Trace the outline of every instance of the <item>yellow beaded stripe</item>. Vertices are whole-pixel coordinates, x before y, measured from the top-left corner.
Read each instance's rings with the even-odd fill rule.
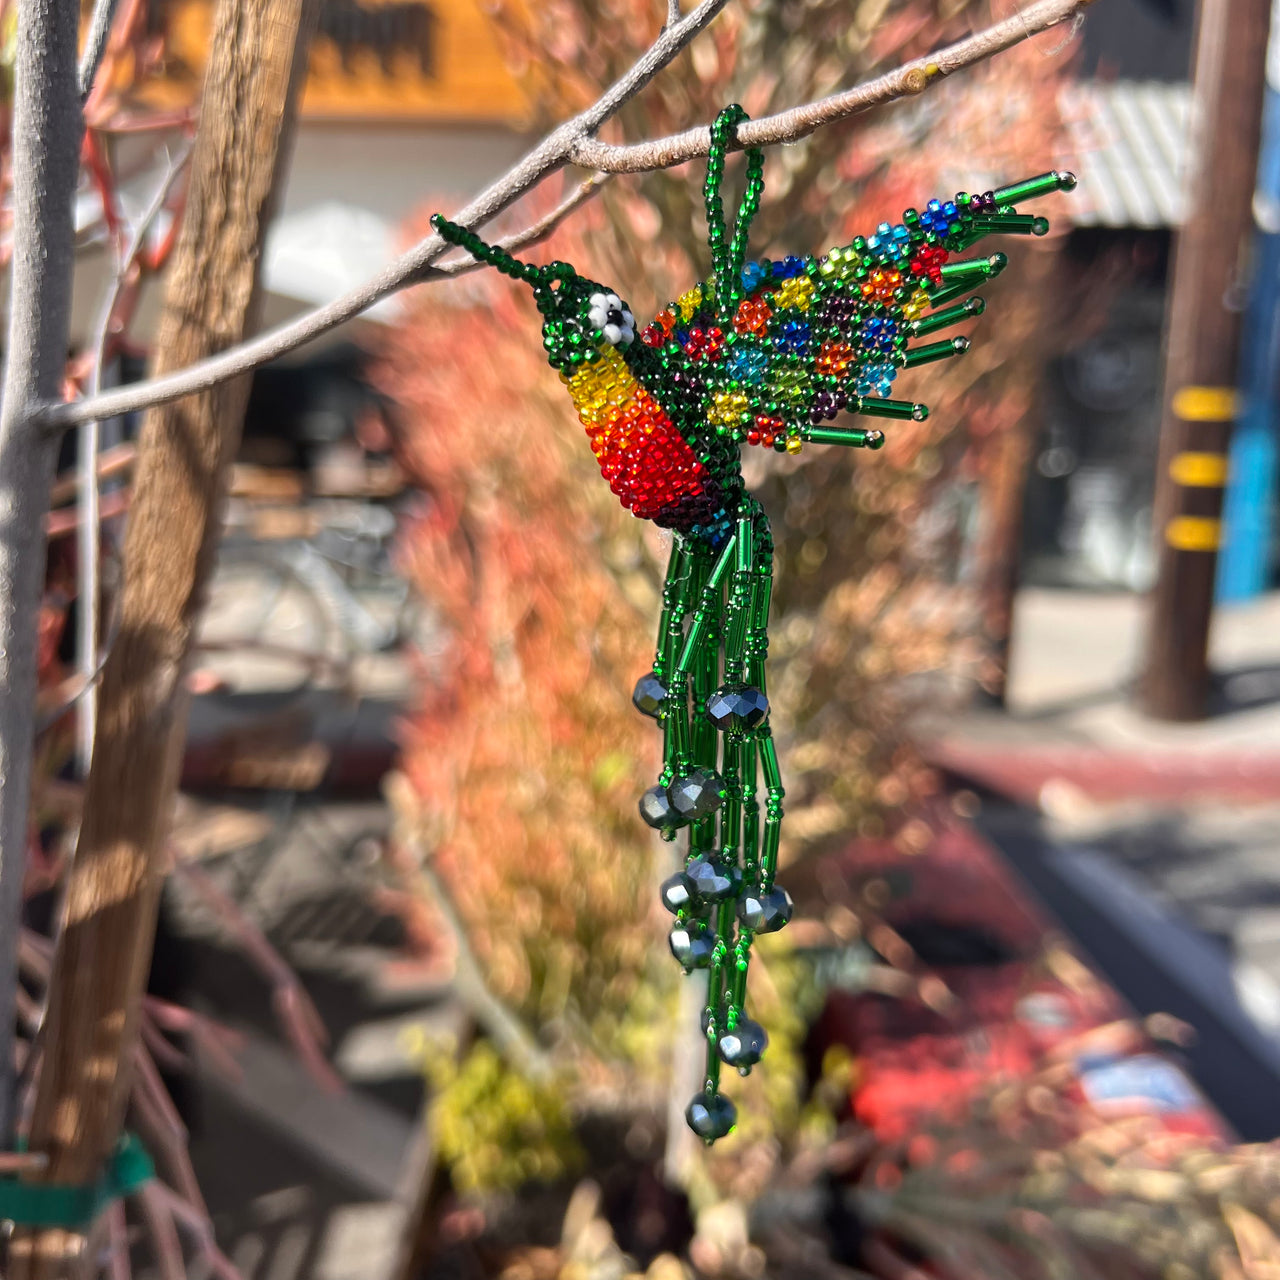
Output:
[[[621,354],[615,346],[605,344],[600,348],[598,358],[593,362],[583,364],[570,378],[561,374],[581,420],[589,429],[603,424],[635,398],[639,385],[627,367]]]

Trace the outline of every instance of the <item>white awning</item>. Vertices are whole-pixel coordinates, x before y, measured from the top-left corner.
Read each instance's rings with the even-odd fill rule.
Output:
[[[381,217],[367,209],[333,200],[283,214],[270,225],[264,250],[262,285],[268,292],[312,305],[323,305],[362,284],[389,265],[396,255],[395,230]],[[396,299],[389,297],[362,314],[368,318],[389,323],[398,316]]]
[[[1058,101],[1071,134],[1080,184],[1072,200],[1071,216],[1077,225],[1092,226],[1154,228],[1176,226],[1183,216],[1191,115],[1191,86],[1185,83],[1085,81],[1064,85]]]

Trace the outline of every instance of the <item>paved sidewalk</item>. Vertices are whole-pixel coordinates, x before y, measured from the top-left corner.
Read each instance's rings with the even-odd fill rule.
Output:
[[[183,1115],[192,1129],[191,1154],[221,1245],[247,1280],[385,1280],[391,1275],[405,1215],[426,1156],[423,1071],[412,1046],[416,1036],[458,1034],[463,1015],[447,981],[405,958],[402,923],[389,908],[378,853],[391,819],[384,803],[266,794],[182,798],[177,844],[268,938],[295,971],[317,1008],[328,1036],[328,1059],[343,1087],[334,1092],[314,1077],[284,1037],[267,977],[252,965],[221,914],[194,881],[176,875],[166,889],[164,920],[168,960],[189,1004],[236,1033],[234,1074],[207,1052],[197,1051],[195,1077],[182,1079]]]
[[[1246,605],[1220,609],[1215,617],[1210,647],[1215,680],[1210,717],[1195,724],[1170,724],[1148,720],[1131,705],[1131,690],[1142,647],[1146,605],[1140,596],[1036,589],[1022,592],[1017,599],[1007,711],[974,710],[920,724],[919,737],[926,752],[935,762],[995,791],[1026,802],[1037,802],[1043,787],[1067,784],[1098,800],[1146,799],[1172,801],[1194,796],[1253,802],[1280,801],[1280,592]]]
[[[983,821],[1008,830],[1028,849],[1020,869],[1041,887],[1048,908],[1070,919],[1073,896],[1091,900],[1098,920],[1107,915],[1114,933],[1081,940],[1102,961],[1111,944],[1147,949],[1169,982],[1174,1004],[1215,969],[1223,974],[1216,1003],[1251,1023],[1259,1057],[1280,1083],[1280,593],[1216,613],[1211,640],[1214,692],[1210,717],[1196,724],[1165,724],[1141,716],[1129,698],[1142,649],[1146,616],[1141,597],[1039,589],[1022,592],[1016,606],[1008,711],[971,710],[918,725],[920,746],[959,783],[987,796]],[[1122,989],[1130,972],[1107,972]],[[1207,1024],[1200,1029],[1211,1052],[1214,1033]]]

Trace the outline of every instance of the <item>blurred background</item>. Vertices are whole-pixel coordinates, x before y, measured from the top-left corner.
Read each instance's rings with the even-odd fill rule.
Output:
[[[151,991],[190,1013],[149,1041],[223,1255],[247,1279],[883,1277],[887,1280],[1280,1276],[1280,611],[1274,507],[1280,177],[1261,40],[1231,52],[1253,75],[1203,75],[1193,107],[1194,0],[1097,0],[1082,25],[1051,29],[929,91],[768,152],[754,256],[820,252],[928,200],[1066,167],[1079,188],[1042,202],[1052,233],[1013,242],[966,359],[911,371],[903,393],[932,407],[927,423],[895,423],[875,456],[819,448],[744,462],[779,543],[769,680],[789,804],[780,877],[797,901],[796,922],[763,950],[749,996],[773,1043],[761,1067],[737,1086],[738,1132],[704,1151],[680,1119],[698,1073],[697,994],[669,959],[656,891],[674,856],[636,817],[660,748],[629,694],[650,663],[667,545],[613,500],[540,343],[531,299],[489,271],[409,291],[255,376],[195,669],[190,737]],[[328,301],[367,278],[618,76],[657,34],[661,7],[627,0],[322,0],[292,160],[262,266],[269,324]],[[109,337],[108,381],[142,376],[184,187],[171,176],[194,121],[213,7],[205,0],[123,0],[107,75],[95,95],[77,216],[76,349]],[[759,116],[851,85],[1014,12],[1007,0],[739,0],[620,116],[609,137],[641,139],[709,120],[730,100]],[[644,319],[707,273],[699,164],[614,181],[531,254],[609,281]],[[64,453],[42,624],[41,849],[65,843],[78,646],[75,442]],[[1235,396],[1231,465],[1218,480],[1170,482],[1177,458],[1228,449],[1181,438],[1171,398],[1193,372],[1165,366],[1161,343],[1176,296]],[[137,422],[103,423],[101,573],[108,618]],[[1248,246],[1227,288],[1172,269],[1181,228]],[[1243,174],[1238,191],[1191,172],[1194,121]],[[1169,519],[1217,520],[1216,507],[1179,506],[1171,482],[1224,503],[1206,547],[1175,546]],[[1210,634],[1172,660],[1151,637],[1171,616]],[[556,183],[486,232],[491,240],[555,207]],[[113,266],[121,229],[139,228],[141,251],[123,284]],[[41,920],[51,889],[32,873],[30,919]],[[1200,0],[1230,30],[1240,0]]]

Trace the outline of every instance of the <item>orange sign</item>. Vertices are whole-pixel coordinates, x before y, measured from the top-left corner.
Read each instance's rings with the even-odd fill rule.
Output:
[[[319,0],[320,9],[300,111],[309,120],[489,123],[519,124],[526,119],[527,106],[521,90],[505,65],[495,33],[476,0]],[[152,0],[150,21],[165,47],[164,71],[137,84],[133,97],[158,109],[190,105],[196,98],[208,48],[213,11],[213,0]]]

